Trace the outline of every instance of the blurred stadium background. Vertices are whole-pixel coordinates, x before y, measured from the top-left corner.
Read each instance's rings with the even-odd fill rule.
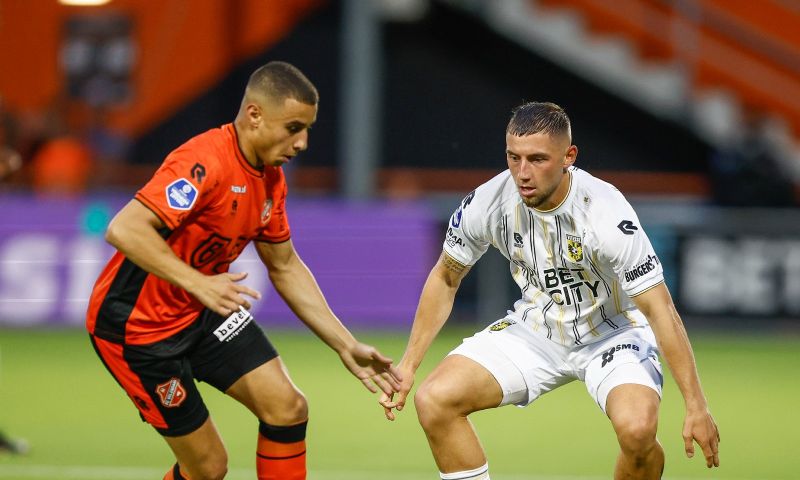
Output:
[[[615,184],[631,200],[656,247],[695,348],[704,385],[722,432],[722,468],[707,472],[700,458],[684,459],[680,434],[683,403],[673,381],[667,379],[660,436],[669,457],[665,479],[793,480],[798,474],[800,329],[800,1],[790,0],[110,0],[99,6],[76,6],[53,0],[0,0],[0,430],[31,445],[27,455],[0,454],[0,479],[158,479],[171,461],[167,447],[138,417],[93,354],[82,329],[86,298],[111,249],[101,237],[108,221],[173,148],[195,134],[233,120],[249,72],[269,60],[286,60],[300,67],[319,88],[322,106],[307,151],[287,168],[291,193],[288,205],[296,245],[344,322],[399,360],[421,286],[440,249],[446,220],[461,197],[503,168],[504,130],[511,108],[526,100],[549,100],[563,105],[571,116],[580,167]],[[250,284],[267,294],[254,310],[311,403],[310,479],[434,479],[436,471],[412,408],[390,425],[375,402],[270,292],[255,253],[248,249],[233,268],[251,272]],[[524,410],[508,408],[475,416],[496,478],[503,480],[608,479],[617,446],[609,426],[579,385],[570,385]],[[464,282],[450,323],[428,356],[417,381],[463,336],[495,319],[518,295],[499,254],[489,253]],[[251,478],[255,424],[242,407],[206,388],[209,405],[229,448],[233,479]]]

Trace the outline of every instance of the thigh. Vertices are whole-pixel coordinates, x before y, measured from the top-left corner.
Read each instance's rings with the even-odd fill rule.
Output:
[[[245,311],[246,315],[238,312],[226,318],[206,309],[198,319],[199,328],[201,335],[189,358],[195,378],[211,385],[225,393],[239,379],[278,356],[277,352],[260,327],[253,321],[253,317]]]
[[[657,345],[651,330],[647,328],[633,328],[586,347],[579,355],[582,364],[577,367],[583,369],[587,389],[601,409],[607,413],[609,394],[618,387],[628,385],[642,386],[652,391],[656,398],[660,399],[663,382],[663,376],[657,354]]]
[[[526,406],[544,394],[576,379],[561,368],[566,362],[566,350],[540,335],[531,331],[529,326],[506,319],[494,323],[487,328],[464,340],[462,344],[450,353],[468,357],[478,363],[491,373],[499,385],[502,392],[502,398],[500,405],[514,404],[520,406]]]
[[[187,332],[182,332],[175,336],[152,345],[134,346],[114,343],[95,337],[91,337],[94,348],[109,371],[126,392],[138,410],[143,420],[149,423],[160,433],[165,436],[178,436],[185,435],[199,428],[208,418],[208,411],[193,380],[191,367],[181,349],[187,344]]]
[[[441,405],[447,406],[464,415],[477,411],[500,406],[503,399],[503,392],[500,385],[494,375],[480,363],[457,352],[447,356],[428,376],[422,383],[417,391],[416,402],[420,402],[420,395],[424,398],[433,398]]]
[[[240,402],[253,412],[257,417],[271,425],[283,425],[289,423],[297,423],[307,417],[307,409],[305,399],[303,395],[290,378],[287,368],[280,357],[276,357],[242,376],[228,388],[225,393]]]

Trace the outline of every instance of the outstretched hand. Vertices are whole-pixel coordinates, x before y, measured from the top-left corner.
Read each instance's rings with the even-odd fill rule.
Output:
[[[347,369],[360,380],[370,392],[375,393],[380,389],[385,394],[391,394],[399,390],[402,378],[398,370],[392,366],[393,360],[383,355],[375,348],[357,341],[352,347],[340,352],[340,358]]]
[[[705,457],[708,468],[719,467],[719,450],[720,436],[718,428],[713,418],[708,410],[696,413],[688,413],[685,420],[682,434],[685,445],[685,451],[688,458],[694,457],[694,442],[696,442],[701,448]]]
[[[414,383],[414,372],[409,369],[402,368],[402,362],[399,368],[402,378],[397,394],[396,400],[394,393],[383,393],[379,401],[383,408],[386,418],[391,421],[394,421],[396,417],[392,410],[395,409],[399,412],[403,410],[408,395]]]

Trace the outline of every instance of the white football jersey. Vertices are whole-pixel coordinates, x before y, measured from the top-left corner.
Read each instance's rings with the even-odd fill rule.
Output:
[[[569,191],[564,201],[556,208],[546,212],[527,207],[523,202],[510,172],[506,170],[476,189],[465,198],[451,217],[443,249],[449,256],[466,266],[472,266],[492,244],[510,261],[510,271],[522,294],[504,321],[524,322],[549,339],[565,346],[592,343],[619,329],[647,325],[647,320],[629,299],[663,282],[663,268],[631,205],[615,187],[575,167],[568,169],[571,179]]]

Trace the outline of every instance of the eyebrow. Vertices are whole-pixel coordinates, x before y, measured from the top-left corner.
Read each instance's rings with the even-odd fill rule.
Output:
[[[551,156],[545,152],[536,152],[532,154],[528,155],[522,155],[513,151],[512,150],[507,148],[506,151],[507,155],[514,155],[518,157],[525,158],[548,158]]]

